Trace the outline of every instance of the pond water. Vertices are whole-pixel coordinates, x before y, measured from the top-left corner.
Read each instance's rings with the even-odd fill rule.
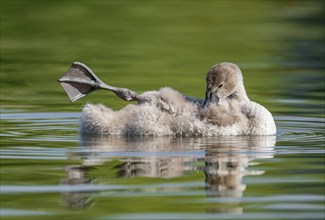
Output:
[[[16,1],[1,1],[1,96],[0,215],[1,219],[325,219],[325,169],[324,70],[324,1],[81,1],[78,5],[73,1]],[[68,98],[56,80],[61,77],[73,61],[85,62],[105,82],[111,85],[129,88],[138,92],[169,86],[190,96],[203,97],[205,88],[205,74],[214,63],[226,61],[237,63],[243,71],[246,89],[250,98],[266,106],[274,115],[278,131],[276,136],[224,137],[194,138],[154,137],[125,138],[116,136],[88,136],[78,134],[80,110],[86,102],[101,103],[118,110],[127,104],[110,93],[103,91],[96,92],[75,103],[68,103]]]

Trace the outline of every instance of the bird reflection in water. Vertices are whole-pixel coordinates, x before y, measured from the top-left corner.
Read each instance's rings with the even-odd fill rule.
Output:
[[[205,176],[207,198],[224,198],[224,200],[212,200],[219,202],[227,202],[227,205],[219,206],[206,210],[209,212],[228,213],[235,214],[241,214],[243,210],[239,205],[239,198],[241,198],[247,186],[242,183],[242,177],[249,175],[260,175],[265,172],[261,170],[250,170],[246,169],[252,164],[253,159],[273,158],[273,153],[275,142],[275,136],[242,136],[238,137],[233,137],[225,139],[217,139],[211,144],[206,145],[205,154],[205,166],[204,170]]]
[[[67,176],[66,178],[61,180],[60,183],[62,185],[68,185],[72,186],[77,185],[91,185],[95,184],[95,179],[93,178],[89,178],[86,176],[88,172],[92,169],[92,167],[84,166],[72,165],[66,167]],[[62,192],[62,197],[63,205],[69,208],[74,209],[82,209],[87,208],[93,205],[94,201],[90,200],[92,192],[82,191],[64,191],[66,192]]]
[[[254,159],[272,158],[276,139],[275,136],[242,136],[198,138],[180,138],[164,137],[128,138],[116,136],[82,136],[80,142],[80,152],[70,156],[83,160],[83,165],[79,166],[67,166],[67,177],[60,183],[69,185],[80,184],[96,184],[95,179],[88,178],[87,174],[91,169],[110,161],[118,159],[121,163],[115,167],[117,178],[141,177],[164,178],[175,178],[185,176],[195,172],[204,172],[205,176],[205,189],[208,200],[212,198],[212,203],[216,203],[216,207],[207,209],[207,212],[229,213],[236,214],[243,213],[239,201],[246,187],[242,182],[242,178],[247,175],[261,175],[265,171],[246,169],[252,164]],[[92,203],[91,198],[91,193],[79,192],[66,192],[63,197],[65,205],[71,208],[84,208],[89,207]],[[226,205],[220,205],[220,201],[213,200],[218,198],[231,199]],[[185,190],[181,188],[171,189],[169,186],[164,189],[160,186],[158,191]]]

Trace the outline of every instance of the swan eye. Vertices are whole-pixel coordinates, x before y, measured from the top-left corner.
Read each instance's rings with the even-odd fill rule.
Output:
[[[224,85],[221,84],[217,87],[220,88]]]

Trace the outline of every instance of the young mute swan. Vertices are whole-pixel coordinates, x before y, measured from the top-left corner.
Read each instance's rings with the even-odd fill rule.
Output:
[[[206,96],[204,100],[186,96],[168,87],[163,88],[158,91],[149,91],[139,95],[132,91],[127,89],[120,89],[115,93],[121,98],[128,101],[137,101],[137,104],[130,104],[120,110],[115,111],[100,104],[86,104],[83,109],[81,117],[80,133],[105,134],[109,134],[131,136],[161,136],[165,135],[180,136],[213,136],[236,135],[273,135],[277,132],[273,117],[269,111],[261,105],[249,100],[244,87],[242,74],[238,66],[232,63],[225,62],[223,63],[214,65],[207,73],[206,84]]]

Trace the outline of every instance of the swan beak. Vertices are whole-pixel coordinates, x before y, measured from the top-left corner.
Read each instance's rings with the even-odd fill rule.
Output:
[[[207,107],[211,104],[215,104],[216,105],[218,104],[220,99],[216,94],[215,92],[206,92],[206,95],[205,100],[203,106],[203,107]]]

